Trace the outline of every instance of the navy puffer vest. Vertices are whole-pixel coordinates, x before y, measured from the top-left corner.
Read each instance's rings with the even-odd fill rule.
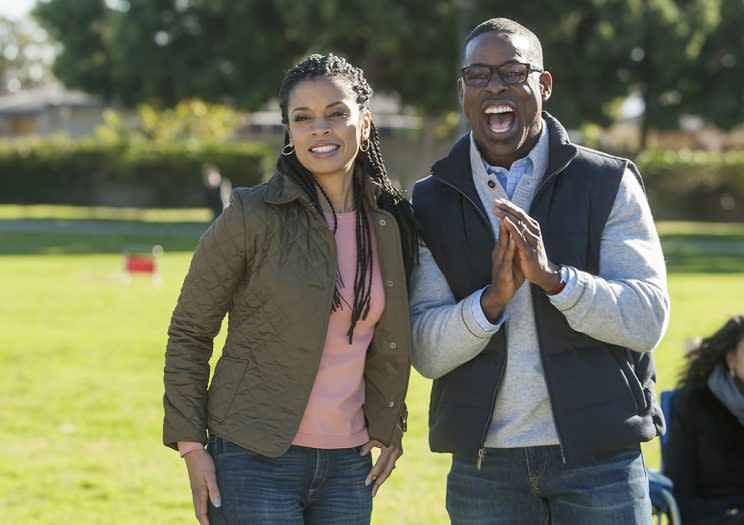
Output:
[[[594,461],[617,451],[637,446],[663,432],[664,420],[655,398],[655,371],[652,353],[640,353],[602,342],[572,329],[561,312],[554,307],[542,289],[532,284],[532,298],[542,360],[555,421],[564,459],[568,463]],[[560,123],[547,113],[543,113],[549,132],[549,165],[528,212],[540,225],[548,257],[553,263],[569,265],[597,276],[602,232],[614,202],[624,172],[628,167],[640,178],[636,169],[629,161],[572,144]],[[427,245],[458,301],[489,284],[491,279],[491,252],[494,246],[494,234],[472,179],[469,157],[469,135],[465,135],[453,147],[448,156],[434,164],[431,175],[417,183],[413,192],[413,205]],[[478,356],[434,381],[429,412],[430,446],[433,451],[476,456],[484,443],[507,357],[505,332],[502,328],[497,332]]]

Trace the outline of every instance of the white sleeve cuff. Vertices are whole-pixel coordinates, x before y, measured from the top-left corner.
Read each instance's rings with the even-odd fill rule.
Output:
[[[494,324],[488,320],[483,311],[480,300],[483,293],[487,287],[486,287],[471,295],[472,299],[471,308],[473,319],[483,331],[489,334],[492,334],[498,331],[501,326],[508,318],[507,309],[504,308]]]
[[[560,303],[564,301],[571,296],[574,289],[576,285],[578,277],[576,269],[574,267],[565,265],[567,272],[567,278],[566,283],[563,289],[558,293],[554,295],[549,296],[551,302],[555,304],[556,303]]]

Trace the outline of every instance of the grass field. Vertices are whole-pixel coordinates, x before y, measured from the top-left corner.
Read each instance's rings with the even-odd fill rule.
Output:
[[[91,214],[79,209],[0,207],[0,443],[0,522],[12,524],[177,524],[194,523],[185,468],[174,452],[160,445],[163,355],[169,318],[193,249],[203,225],[199,211],[182,214],[167,211],[119,216],[100,209]],[[673,301],[671,327],[656,354],[660,389],[672,387],[682,359],[682,350],[688,337],[711,332],[730,314],[744,311],[744,225],[704,225],[685,223],[660,223],[669,266],[669,284]],[[444,481],[449,457],[429,453],[426,438],[426,412],[430,383],[414,373],[408,401],[411,414],[404,454],[391,480],[383,487],[375,501],[374,524],[447,524],[444,506]],[[128,246],[160,244],[165,248],[162,264],[163,287],[154,287],[147,277],[135,278],[128,284],[121,279],[122,250]],[[648,466],[658,465],[658,448],[653,442],[644,447]]]

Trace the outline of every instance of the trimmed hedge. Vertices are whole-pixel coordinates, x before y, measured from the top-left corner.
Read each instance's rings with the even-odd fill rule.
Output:
[[[197,144],[176,143],[165,145],[140,142],[127,145],[89,140],[73,142],[63,138],[53,138],[6,142],[0,142],[0,202],[22,204],[36,203],[149,207],[182,207],[203,206],[201,166],[205,163],[215,164],[235,186],[252,186],[264,180],[271,170],[276,158],[276,152],[270,150],[267,145],[253,143]]]
[[[122,144],[88,139],[75,142],[62,138],[0,141],[0,203],[30,204],[34,203],[147,207],[203,207],[201,166],[205,163],[215,164],[234,186],[252,186],[266,179],[272,171],[278,153],[265,144],[254,143],[200,144],[176,143],[163,145],[140,142]],[[697,151],[650,150],[640,154],[636,160],[643,177],[655,217],[661,219],[723,220],[744,220],[744,152],[713,153]]]
[[[643,177],[654,215],[658,219],[686,219],[716,221],[737,221],[744,220],[744,151],[734,151],[723,153],[715,153],[699,151],[687,151],[649,150],[639,155],[637,163]]]

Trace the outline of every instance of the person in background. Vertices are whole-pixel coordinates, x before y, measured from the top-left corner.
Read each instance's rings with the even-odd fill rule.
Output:
[[[232,184],[228,178],[222,176],[219,170],[215,165],[210,164],[206,164],[202,167],[203,189],[203,194],[205,203],[212,213],[212,222],[218,217],[228,205],[232,188]]]
[[[164,444],[179,450],[187,464],[196,515],[201,524],[368,524],[374,495],[391,473],[401,453],[406,414],[404,402],[410,373],[410,334],[407,281],[417,254],[418,236],[410,204],[389,180],[381,155],[379,137],[369,109],[372,91],[361,70],[331,54],[310,56],[287,72],[279,94],[285,141],[272,180],[258,186],[233,190],[230,205],[203,235],[196,250],[171,321],[165,359]],[[228,312],[227,339],[208,389],[213,340]],[[369,453],[373,446],[382,449],[373,467]]]
[[[744,315],[729,318],[724,325],[712,335],[703,339],[689,352],[687,364],[680,377],[679,390],[673,399],[668,439],[663,451],[664,473],[674,482],[674,493],[685,525],[744,525]]]

